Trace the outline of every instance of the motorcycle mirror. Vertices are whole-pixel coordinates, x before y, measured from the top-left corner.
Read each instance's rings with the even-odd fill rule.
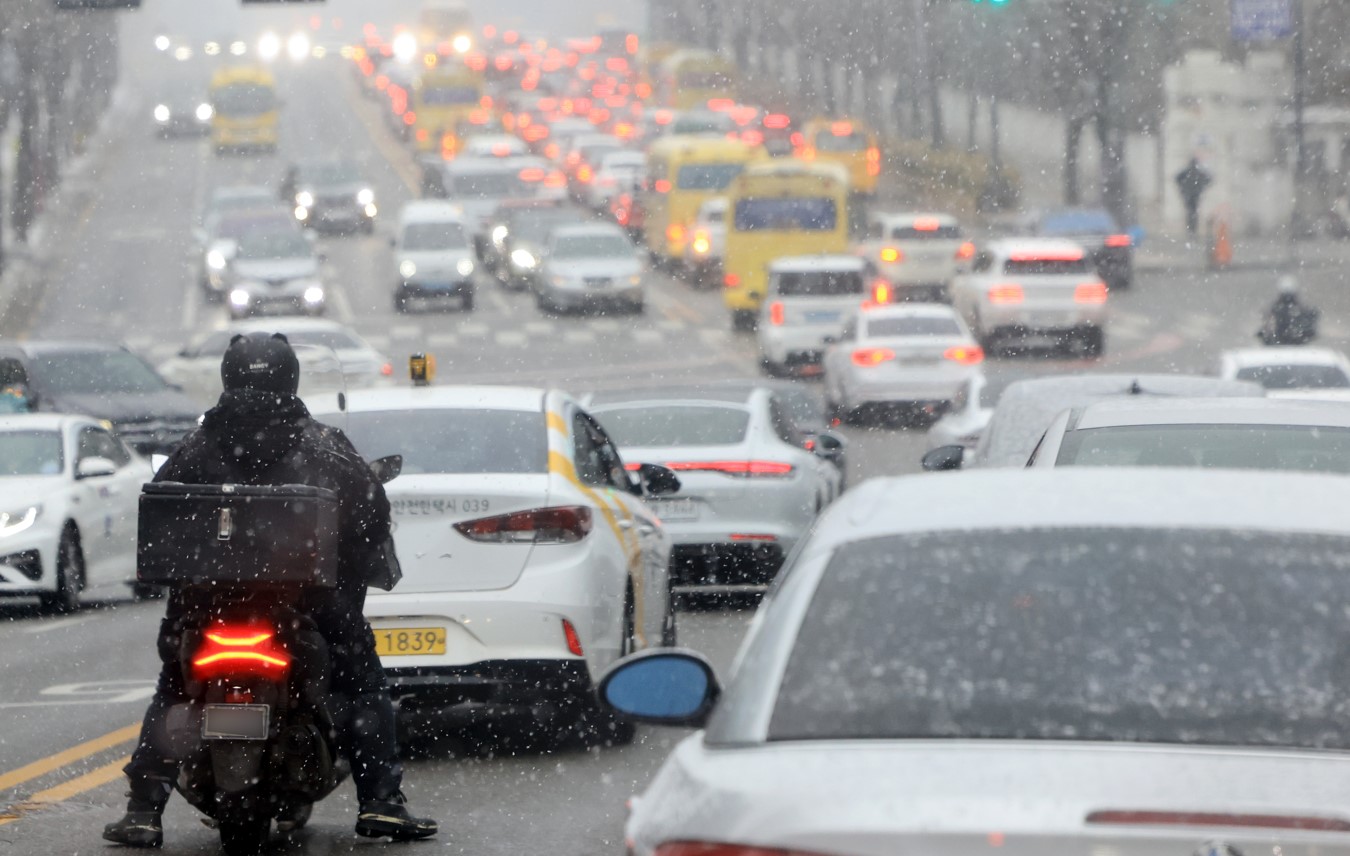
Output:
[[[401,472],[403,463],[403,456],[395,454],[383,457],[370,462],[370,466],[376,477],[382,484],[386,484],[398,477]]]

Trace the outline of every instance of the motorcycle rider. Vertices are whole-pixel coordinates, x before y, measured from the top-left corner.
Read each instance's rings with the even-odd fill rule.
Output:
[[[340,536],[337,589],[309,592],[305,607],[329,646],[333,669],[331,691],[351,699],[353,715],[339,742],[351,765],[360,805],[355,831],[361,836],[413,840],[436,834],[437,822],[410,816],[401,790],[402,768],[397,758],[394,712],[386,681],[363,610],[367,585],[390,570],[390,507],[381,484],[341,431],[314,421],[298,396],[299,360],[283,335],[258,333],[233,337],[222,362],[223,395],[201,424],[158,471],[154,480],[193,484],[308,485],[332,489],[339,497]],[[104,828],[104,839],[133,847],[159,847],[163,838],[161,818],[180,765],[166,747],[165,718],[172,705],[187,701],[178,656],[179,623],[189,609],[185,593],[173,591],[159,633],[159,649],[164,665],[135,750],[125,770],[130,786],[126,816]]]
[[[1301,302],[1298,295],[1299,289],[1298,279],[1286,274],[1277,281],[1278,296],[1265,315],[1262,326],[1257,335],[1265,345],[1304,345],[1315,338],[1319,312],[1316,308]]]

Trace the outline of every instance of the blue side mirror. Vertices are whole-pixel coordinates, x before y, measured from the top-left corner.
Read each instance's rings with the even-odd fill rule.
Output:
[[[1137,224],[1130,227],[1127,231],[1131,239],[1132,245],[1136,247],[1140,246],[1144,241],[1146,236],[1146,232],[1142,226]]]
[[[598,689],[598,696],[602,703],[616,713],[636,721],[669,726],[702,727],[721,692],[714,670],[704,657],[692,651],[677,649],[654,649],[631,655],[618,662],[602,677]]]

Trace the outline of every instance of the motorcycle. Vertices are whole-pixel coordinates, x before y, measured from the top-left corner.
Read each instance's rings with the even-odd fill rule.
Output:
[[[172,650],[181,667],[188,702],[173,706],[166,715],[165,742],[180,765],[174,788],[218,830],[224,851],[231,856],[251,856],[265,846],[273,819],[282,833],[298,830],[308,821],[314,804],[335,790],[350,773],[338,750],[338,738],[351,714],[346,700],[330,693],[331,665],[327,644],[301,607],[308,591],[336,586],[337,499],[330,490],[305,486],[215,486],[149,483],[141,494],[137,573],[140,583],[179,587],[188,606]],[[382,483],[393,479],[401,468],[401,457],[392,455],[371,464]]]

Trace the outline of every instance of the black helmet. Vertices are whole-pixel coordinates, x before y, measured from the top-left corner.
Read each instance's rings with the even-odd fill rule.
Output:
[[[285,336],[279,333],[269,334],[259,332],[245,335],[241,334],[233,337],[225,353],[221,367],[222,382],[226,391],[250,389],[294,395],[298,389],[300,369],[298,358]]]

